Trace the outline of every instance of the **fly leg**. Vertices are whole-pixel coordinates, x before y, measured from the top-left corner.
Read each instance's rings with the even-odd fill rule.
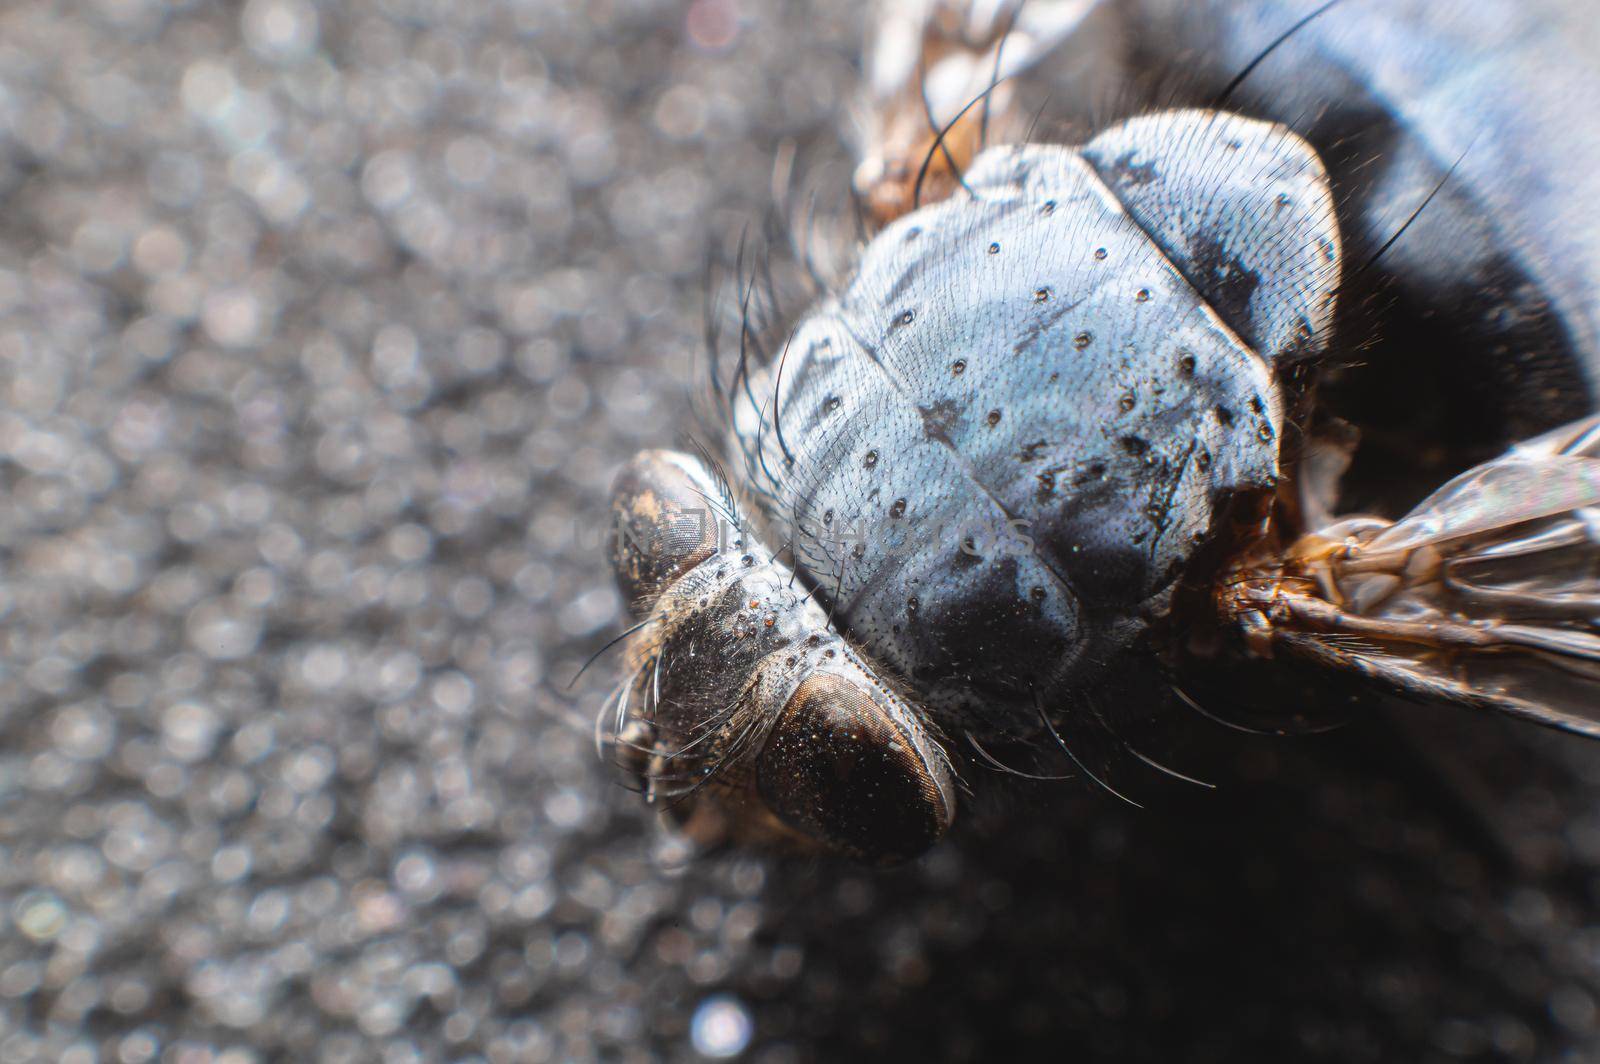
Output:
[[[1357,675],[1403,696],[1501,712],[1600,738],[1600,417],[1589,417],[1524,443],[1452,480],[1399,521],[1351,517],[1307,533],[1281,551],[1259,551],[1225,579],[1219,589],[1223,612],[1258,655],[1295,657],[1335,671]]]
[[[883,0],[875,7],[873,37],[866,58],[865,88],[857,108],[855,188],[873,222],[880,227],[923,204],[946,198],[961,188],[963,170],[986,145],[1027,140],[1032,115],[1023,108],[1015,78],[1031,70],[1077,32],[1094,11],[1110,6],[1103,0]]]

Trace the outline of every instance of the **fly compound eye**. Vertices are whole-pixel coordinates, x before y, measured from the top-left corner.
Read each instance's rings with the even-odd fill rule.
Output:
[[[807,677],[793,693],[773,727],[756,763],[756,786],[767,807],[790,827],[832,848],[857,857],[890,863],[914,857],[939,840],[954,817],[954,786],[947,760],[910,708],[891,695],[874,692],[848,678],[825,672]]]
[[[718,551],[722,525],[712,502],[719,495],[717,483],[702,463],[686,454],[664,451],[646,451],[636,456],[620,471],[612,492],[611,561],[621,593],[632,608],[643,613],[666,585]]]

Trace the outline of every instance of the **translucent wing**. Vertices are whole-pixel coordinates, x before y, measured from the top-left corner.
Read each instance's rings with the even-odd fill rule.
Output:
[[[1551,726],[1600,738],[1600,417],[1590,417],[1524,443],[1451,481],[1397,522],[1358,517],[1340,520],[1302,537],[1269,564],[1258,560],[1241,567],[1223,593],[1224,606],[1259,653],[1291,656],[1359,675],[1404,696],[1505,712]]]

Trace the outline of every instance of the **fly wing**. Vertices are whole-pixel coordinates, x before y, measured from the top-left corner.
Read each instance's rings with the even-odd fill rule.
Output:
[[[1234,615],[1259,647],[1360,676],[1403,696],[1502,712],[1600,738],[1600,417],[1590,417],[1524,443],[1451,481],[1397,522],[1347,517],[1294,542],[1273,569],[1239,572],[1226,596]]]

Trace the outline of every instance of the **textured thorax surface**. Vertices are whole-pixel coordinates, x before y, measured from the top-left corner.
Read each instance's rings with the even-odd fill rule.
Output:
[[[984,153],[966,177],[971,191],[904,217],[874,238],[848,288],[801,320],[782,360],[754,390],[771,397],[765,410],[741,410],[736,444],[780,481],[767,515],[847,634],[918,687],[936,713],[983,732],[1025,730],[1036,697],[1065,693],[1075,661],[1123,643],[1140,615],[1155,609],[1209,530],[1221,496],[1270,486],[1275,476],[1280,412],[1269,366],[1225,325],[1075,148],[1008,146]]]

